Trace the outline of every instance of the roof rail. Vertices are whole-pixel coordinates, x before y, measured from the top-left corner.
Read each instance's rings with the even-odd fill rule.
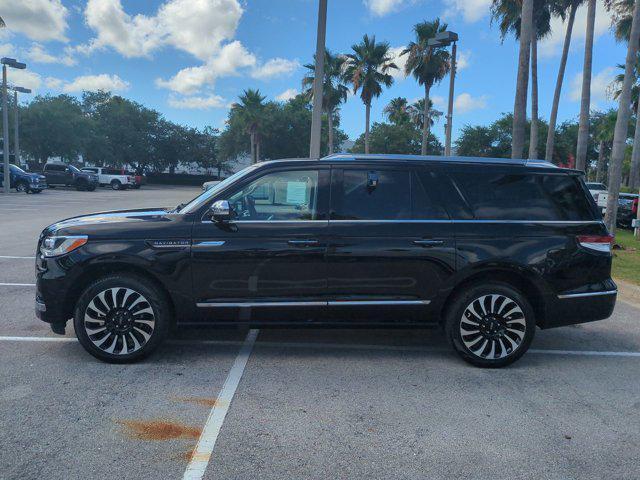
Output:
[[[534,160],[502,158],[476,157],[454,156],[439,156],[431,155],[425,156],[417,155],[395,154],[366,154],[336,153],[322,158],[321,160],[357,161],[358,160],[389,160],[434,162],[457,163],[499,164],[510,165],[550,167],[557,167],[553,164],[543,160]]]

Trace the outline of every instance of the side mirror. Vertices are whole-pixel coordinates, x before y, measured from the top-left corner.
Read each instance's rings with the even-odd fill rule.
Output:
[[[219,222],[227,222],[231,220],[232,216],[232,210],[228,201],[226,200],[217,200],[210,208],[210,212],[212,217],[214,221]]]

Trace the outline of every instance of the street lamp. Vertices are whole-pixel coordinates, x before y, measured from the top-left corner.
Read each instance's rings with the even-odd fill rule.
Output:
[[[26,64],[19,62],[15,59],[6,57],[2,57],[0,61],[2,65],[2,96],[3,118],[3,149],[4,171],[4,193],[9,195],[10,189],[10,178],[9,155],[9,129],[8,120],[7,83],[7,66],[18,69],[26,69]]]
[[[15,161],[16,165],[20,166],[21,164],[20,156],[19,137],[19,115],[18,96],[18,92],[27,94],[31,93],[31,89],[26,88],[18,86],[13,86],[12,89],[14,92],[14,102],[15,106],[14,117],[14,153]]]
[[[428,46],[433,47],[442,47],[452,45],[450,77],[448,108],[448,112],[446,118],[447,122],[445,128],[445,133],[446,137],[445,144],[445,155],[450,157],[451,153],[452,119],[453,115],[454,91],[456,71],[457,42],[459,38],[457,33],[451,31],[439,32],[434,38],[433,38],[428,41]]]

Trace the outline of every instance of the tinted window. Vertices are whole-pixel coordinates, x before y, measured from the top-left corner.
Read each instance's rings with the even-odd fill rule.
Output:
[[[93,173],[97,173],[99,169],[95,168],[86,167],[81,170]]]
[[[298,171],[284,171],[267,174],[253,181],[231,196],[229,200],[238,220],[317,220],[318,176],[318,170],[300,170]]]
[[[62,164],[49,164],[45,165],[45,170],[50,171],[65,171],[66,169],[66,165]]]
[[[341,191],[337,192],[339,196],[335,205],[333,219],[364,220],[411,219],[410,172],[399,170],[373,170],[355,169],[353,170],[343,170],[343,179]]]
[[[577,178],[567,175],[517,174],[507,173],[455,173],[451,174],[472,210],[476,219],[497,220],[593,220],[593,215],[590,204]]]
[[[589,182],[585,184],[587,185],[588,189],[593,190],[606,190],[607,188],[604,184],[600,183],[597,183]]]
[[[413,219],[449,219],[448,214],[438,201],[438,197],[436,189],[436,179],[432,172],[424,172],[419,175],[415,173],[412,176],[412,184],[411,188]]]

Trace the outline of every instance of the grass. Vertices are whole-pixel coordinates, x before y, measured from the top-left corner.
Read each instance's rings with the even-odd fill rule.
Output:
[[[614,249],[613,268],[613,277],[622,279],[640,286],[640,241],[635,239],[631,230],[624,230],[617,228],[615,242],[625,249]]]

